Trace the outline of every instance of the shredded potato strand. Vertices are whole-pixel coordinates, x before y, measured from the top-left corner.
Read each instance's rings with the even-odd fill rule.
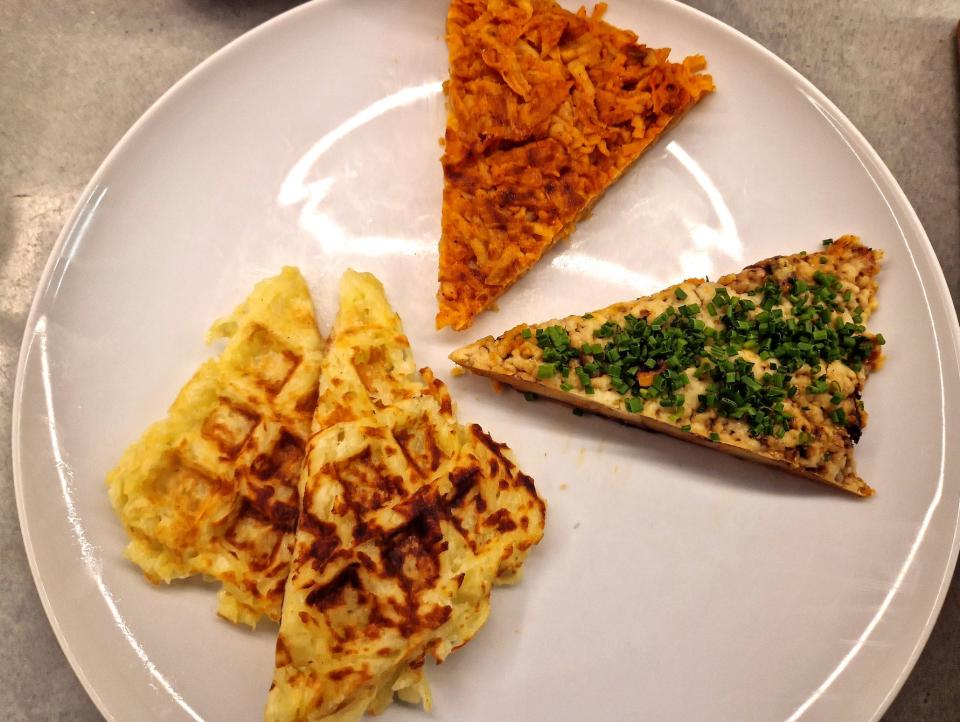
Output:
[[[448,18],[447,34],[451,77],[447,84],[448,120],[442,164],[445,172],[437,326],[466,327],[539,259],[547,248],[567,234],[607,187],[661,135],[665,128],[714,87],[702,56],[692,56],[677,64],[668,60],[669,49],[654,49],[637,43],[637,35],[602,21],[605,5],[571,14],[550,0],[452,0]]]

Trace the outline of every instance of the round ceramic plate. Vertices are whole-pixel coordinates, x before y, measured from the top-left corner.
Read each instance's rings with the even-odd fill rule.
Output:
[[[465,334],[433,328],[441,188],[438,141],[444,129],[445,2],[331,1],[305,5],[244,36],[191,73],[139,121],[97,172],[54,251],[30,314],[17,380],[13,447],[20,520],[37,587],[66,655],[100,710],[110,719],[259,720],[271,678],[275,627],[265,623],[254,634],[216,618],[214,588],[200,581],[153,587],[121,555],[126,535],[109,507],[103,479],[122,452],[165,408],[209,350],[201,343],[208,323],[231,310],[259,279],[295,263],[309,280],[323,329],[334,317],[336,280],[347,266],[376,273],[404,321],[418,360],[448,380],[462,420],[475,421],[512,446],[550,505],[545,541],[530,555],[521,585],[494,593],[492,618],[474,641],[430,673],[436,696],[432,714],[397,703],[384,720],[865,720],[877,718],[903,683],[934,622],[956,559],[960,480],[955,439],[960,411],[956,316],[932,248],[904,195],[867,142],[822,94],[763,48],[707,16],[668,1],[614,2],[607,19],[635,30],[647,44],[706,54],[718,88],[614,187],[581,226]],[[853,232],[886,254],[874,327],[888,338],[888,362],[866,387],[870,425],[858,448],[859,471],[878,491],[868,501],[673,440],[492,389],[481,378],[450,378],[449,350],[483,335],[637,296],[687,276],[719,275],[772,255],[819,247],[820,239]]]

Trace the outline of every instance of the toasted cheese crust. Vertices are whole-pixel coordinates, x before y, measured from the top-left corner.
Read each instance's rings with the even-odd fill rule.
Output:
[[[368,274],[346,273],[341,283],[341,306],[323,368],[319,402],[300,482],[301,508],[291,571],[286,587],[274,675],[265,713],[267,721],[351,721],[386,708],[396,694],[406,701],[431,705],[423,668],[428,654],[439,661],[471,639],[489,614],[491,586],[516,579],[529,548],[541,539],[546,511],[531,479],[519,470],[509,450],[475,425],[458,425],[447,389],[428,369],[417,370],[399,319],[388,304],[378,281]]]
[[[679,64],[668,61],[669,49],[653,49],[637,43],[637,35],[602,22],[605,4],[597,5],[592,14],[567,12],[551,0],[452,0],[446,29],[451,74],[447,85],[448,119],[442,163],[445,177],[440,253],[437,327],[464,328],[530,268],[550,246],[573,230],[574,225],[601,195],[662,133],[714,86],[701,56],[689,57]]]
[[[225,338],[228,342],[219,357],[205,362],[179,393],[166,418],[150,427],[126,452],[106,479],[111,501],[131,538],[124,554],[155,584],[199,574],[221,581],[218,613],[231,621],[254,626],[262,615],[278,621],[299,506],[297,483],[316,398],[322,347],[307,286],[297,269],[285,268],[280,275],[260,282],[233,314],[212,326],[209,339]]]
[[[875,493],[857,474],[853,450],[867,419],[861,398],[867,375],[881,364],[880,341],[861,326],[876,307],[876,278],[882,254],[864,246],[854,236],[844,236],[820,252],[767,259],[712,283],[693,278],[647,297],[621,303],[587,314],[513,329],[496,339],[488,337],[456,351],[449,357],[463,367],[505,383],[633,424],[664,432],[833,485],[864,497]],[[620,370],[620,350],[629,349],[635,337],[675,323],[687,324],[680,355],[675,348],[658,357],[638,358],[634,375],[597,372],[599,367]],[[569,338],[569,374],[558,373],[544,360],[547,329],[557,338]],[[697,334],[708,341],[694,364],[671,368],[668,358],[680,358],[685,347],[696,343]],[[755,329],[781,322],[798,340],[757,336]],[[750,395],[752,388],[765,393],[770,407],[761,411],[749,399],[738,406],[728,399]],[[807,288],[820,292],[826,306],[814,317]],[[670,391],[658,390],[658,375],[672,378]],[[792,361],[765,350],[764,343],[783,354],[795,353]],[[832,341],[837,342],[826,359],[819,350]],[[729,345],[731,337],[743,340],[728,356]],[[736,315],[724,316],[726,308],[743,309]],[[794,360],[799,353],[807,354],[804,363]],[[854,347],[860,355],[842,355]],[[741,322],[745,331],[737,338]]]

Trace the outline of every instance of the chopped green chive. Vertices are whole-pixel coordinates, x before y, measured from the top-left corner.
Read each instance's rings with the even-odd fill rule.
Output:
[[[575,407],[572,410],[573,415],[578,416],[584,416],[584,412],[581,408]]]
[[[526,339],[530,339],[533,335],[531,330],[528,326],[521,331],[522,338]]]
[[[711,432],[709,436],[710,440],[714,442],[718,442],[720,438],[718,433],[714,432]]]
[[[537,394],[530,392],[525,392],[523,395],[525,400],[529,402],[535,401],[538,397]]]
[[[827,246],[831,245],[834,241],[832,238],[828,238],[823,240],[822,243],[823,246]]]
[[[862,321],[864,310],[858,307],[846,315],[852,296],[835,274],[817,270],[810,281],[791,277],[782,282],[771,279],[747,292],[732,295],[725,286],[715,287],[714,297],[703,307],[695,303],[667,307],[656,317],[627,316],[593,328],[591,341],[575,344],[564,327],[557,325],[534,331],[543,356],[536,375],[546,380],[559,374],[561,391],[581,388],[587,396],[596,393],[593,383],[599,378],[624,399],[624,407],[634,413],[641,411],[647,401],[654,401],[675,424],[688,407],[693,414],[712,409],[721,416],[743,421],[752,436],[784,437],[793,424],[784,402],[825,393],[834,407],[845,400],[837,385],[828,383],[821,371],[836,360],[858,373],[884,341],[882,336],[867,337]],[[707,388],[688,404],[685,390],[694,378]],[[793,375],[806,368],[812,378],[801,395]],[[844,426],[846,417],[836,407],[828,417]],[[752,350],[764,365],[756,367],[743,353]],[[672,290],[679,301],[685,301],[689,295],[679,285]]]
[[[545,379],[553,377],[556,373],[557,369],[555,363],[547,363],[539,366],[537,373],[537,377],[540,379]]]

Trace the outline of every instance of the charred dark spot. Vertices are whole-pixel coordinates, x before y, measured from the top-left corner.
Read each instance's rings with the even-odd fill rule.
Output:
[[[450,473],[449,478],[455,489],[454,496],[450,503],[452,507],[459,507],[464,499],[470,491],[476,487],[481,477],[482,473],[478,467],[468,467],[466,468],[459,468]]]
[[[371,532],[368,523],[363,519],[358,519],[355,524],[353,534],[355,542],[359,543],[369,538]]]
[[[296,410],[301,413],[311,414],[316,408],[319,396],[319,388],[315,387],[309,392],[297,400]],[[338,381],[340,379],[334,379]]]
[[[482,443],[503,465],[507,472],[516,466],[503,454],[503,450],[509,448],[504,444],[498,443],[477,424],[472,424],[469,429],[476,439]]]
[[[448,606],[434,606],[434,607],[421,618],[427,627],[435,629],[449,620],[452,614],[452,607]]]
[[[503,533],[515,530],[517,526],[516,522],[511,518],[510,513],[507,509],[499,509],[488,517],[484,522],[485,526],[495,527],[497,531]]]
[[[300,514],[299,527],[301,531],[311,534],[314,538],[303,554],[304,558],[298,560],[302,564],[308,557],[315,570],[320,571],[328,561],[333,553],[339,547],[339,540],[336,527],[330,523],[319,520],[309,512],[305,511]]]
[[[538,496],[533,478],[521,472],[517,476],[517,480],[531,495],[535,499],[542,505],[542,501]]]
[[[393,434],[402,452],[409,463],[420,476],[427,477],[439,467],[442,455],[433,432],[433,426],[429,418],[424,415],[415,422],[413,431],[406,429],[394,429]]]
[[[383,635],[383,631],[381,627],[376,625],[368,625],[365,629],[363,635],[369,640],[373,640],[378,639]]]
[[[340,483],[345,504],[360,518],[366,511],[382,507],[396,496],[403,493],[403,480],[398,477],[385,473],[385,468],[374,458],[372,448],[368,447],[356,455],[327,466],[322,470],[337,479]],[[354,534],[356,539],[362,539],[363,535]]]
[[[296,506],[289,504],[275,503],[270,506],[270,517],[271,525],[276,529],[288,533],[292,533],[296,531],[298,512]]]
[[[854,444],[858,443],[861,438],[862,434],[862,429],[859,425],[855,424],[851,424],[846,427],[848,433]]]
[[[362,583],[359,577],[357,564],[350,564],[327,584],[314,588],[307,596],[305,601],[309,605],[315,607],[322,612],[345,603],[345,595],[349,589],[354,589],[363,599],[364,593]]]

